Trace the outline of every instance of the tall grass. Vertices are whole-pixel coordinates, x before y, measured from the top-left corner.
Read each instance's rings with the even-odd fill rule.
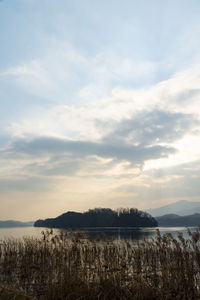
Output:
[[[5,239],[0,241],[0,299],[47,299],[51,300],[72,299],[107,299],[111,300],[120,299],[200,299],[200,227],[194,233],[188,231],[188,238],[184,239],[180,232],[176,240],[170,233],[161,236],[158,230],[155,239],[132,242],[127,240],[121,241],[91,239],[79,233],[71,234],[63,234],[55,236],[52,231],[43,232],[42,238]]]

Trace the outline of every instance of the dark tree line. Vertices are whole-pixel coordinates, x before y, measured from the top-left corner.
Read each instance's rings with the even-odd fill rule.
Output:
[[[108,208],[95,208],[82,213],[76,212],[72,212],[70,211],[59,216],[55,218],[51,218],[43,220],[37,220],[34,225],[36,227],[61,228],[65,228],[98,227],[154,227],[158,226],[157,221],[149,214],[145,212],[139,210],[135,208],[122,208],[115,211]]]

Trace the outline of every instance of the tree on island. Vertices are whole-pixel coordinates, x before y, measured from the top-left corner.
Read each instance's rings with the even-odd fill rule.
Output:
[[[59,228],[67,228],[100,227],[154,227],[158,226],[157,221],[149,214],[143,211],[141,211],[135,208],[122,208],[115,210],[117,211],[107,208],[94,208],[82,213],[78,212],[72,212],[70,211],[59,216],[55,218],[51,218],[43,220],[37,220],[34,225],[36,227]]]

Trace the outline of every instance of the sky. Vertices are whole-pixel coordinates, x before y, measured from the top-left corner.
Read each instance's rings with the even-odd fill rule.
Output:
[[[108,207],[114,209],[121,207],[135,207],[139,209],[147,209],[157,207],[180,200],[199,201],[200,197],[200,13],[200,1],[194,0],[108,0],[0,0],[0,7],[0,209],[0,219],[32,220],[56,216],[70,210],[81,211],[97,207]]]

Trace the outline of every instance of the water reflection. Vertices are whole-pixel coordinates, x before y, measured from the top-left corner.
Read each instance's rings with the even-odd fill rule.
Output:
[[[72,230],[54,229],[53,231],[55,235],[63,233],[65,234],[71,232],[78,232],[87,233],[90,237],[95,238],[99,238],[101,239],[105,237],[108,239],[123,240],[121,239],[137,240],[154,237],[156,234],[156,228],[127,228],[120,227],[116,228],[110,228],[106,227],[104,228],[88,228]],[[41,232],[47,230],[47,228],[26,227],[22,228],[0,228],[0,239],[7,238],[21,238],[25,236],[39,237],[43,237],[42,236]],[[183,232],[184,237],[188,237],[187,233],[187,229],[184,227],[158,227],[162,236],[164,233],[170,232],[175,238],[178,232]],[[189,229],[194,232],[195,226]]]
[[[183,227],[157,227],[157,228],[153,227],[144,228],[126,227],[127,228],[121,227],[114,228],[108,227],[101,228],[97,227],[99,228],[88,228],[76,230],[73,230],[73,232],[80,232],[83,234],[89,235],[92,238],[98,238],[103,239],[104,237],[108,239],[121,240],[125,239],[132,240],[140,240],[144,238],[152,238],[156,236],[157,234],[157,229],[159,229],[161,235],[165,234],[170,232],[175,238],[179,232],[183,233],[183,236],[187,238],[188,236],[187,232],[187,228]],[[65,234],[66,233],[70,231],[62,230],[59,231]],[[193,231],[197,228],[195,227],[190,227],[190,230]]]
[[[155,228],[144,228],[146,229],[140,228],[128,228],[118,227],[114,228],[108,227],[110,228],[107,227],[103,228],[87,228],[79,230],[73,230],[73,232],[78,232],[85,233],[88,235],[92,238],[98,238],[102,239],[104,238],[118,240],[124,239],[135,240],[140,240],[140,239],[149,237],[155,234],[156,233]]]

